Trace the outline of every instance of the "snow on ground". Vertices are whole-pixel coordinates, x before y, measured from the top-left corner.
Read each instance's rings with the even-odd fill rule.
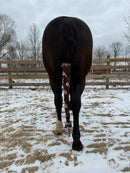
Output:
[[[71,149],[72,141],[72,137],[68,137],[68,134],[65,133],[61,136],[54,135],[53,131],[55,127],[56,117],[56,113],[53,101],[53,95],[50,89],[44,89],[31,90],[27,89],[0,90],[0,172],[13,172],[23,173],[27,172],[31,173],[35,172],[42,173],[78,173],[82,172],[95,173],[111,173],[130,172],[130,91],[127,89],[116,89],[118,90],[111,89],[107,90],[103,89],[92,89],[86,88],[82,96],[82,106],[80,114],[80,119],[81,141],[83,142],[84,148],[81,152],[74,151]],[[63,111],[63,123],[65,123],[64,110]],[[72,115],[71,120],[73,121]]]

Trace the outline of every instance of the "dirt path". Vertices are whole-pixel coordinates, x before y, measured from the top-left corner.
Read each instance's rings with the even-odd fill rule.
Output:
[[[82,106],[80,118],[80,128],[82,136],[81,139],[84,145],[84,150],[81,152],[71,151],[72,137],[68,138],[68,134],[64,133],[63,136],[55,136],[52,131],[55,127],[56,115],[53,103],[53,96],[51,91],[46,89],[47,90],[38,90],[34,91],[28,90],[23,90],[1,91],[0,108],[0,172],[16,172],[20,173],[31,172],[29,173],[38,172],[57,172],[61,168],[76,167],[80,165],[85,165],[86,159],[89,157],[102,157],[106,162],[108,167],[112,168],[114,170],[126,172],[130,171],[130,167],[129,163],[130,157],[130,108],[128,101],[130,94],[128,90],[90,90],[86,89],[82,97]],[[63,117],[63,123],[65,120]]]

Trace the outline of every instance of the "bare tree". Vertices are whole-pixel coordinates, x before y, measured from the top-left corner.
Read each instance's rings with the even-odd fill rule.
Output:
[[[17,47],[16,45],[18,59],[20,60],[24,60],[27,59],[27,49],[24,42],[22,40],[21,42],[17,42]]]
[[[100,59],[104,58],[106,54],[106,50],[104,46],[97,46],[99,47],[95,48],[94,53],[94,57]]]
[[[40,36],[40,32],[37,25],[33,24],[30,28],[30,30],[28,34],[28,39],[27,37],[26,45],[28,52],[29,57],[34,60],[39,60],[41,56],[41,49]]]
[[[130,45],[127,45],[124,51],[126,52],[124,52],[125,54],[125,58],[129,58],[130,56]],[[127,64],[130,65],[130,62],[126,62],[126,66]]]
[[[119,42],[113,42],[110,46],[110,47],[112,50],[113,57],[116,58],[120,56],[123,49],[123,47],[121,46],[123,46],[121,42],[117,41]],[[116,62],[114,62],[115,67],[116,66]],[[114,69],[114,71],[115,71],[115,70]]]
[[[5,53],[6,52],[2,53],[2,51],[7,47],[9,43],[16,39],[15,28],[15,24],[13,20],[8,16],[4,14],[1,14],[0,17],[0,54],[1,58],[4,54],[7,54],[7,52]]]
[[[128,41],[128,45],[130,45],[130,13],[126,18],[125,16],[125,21],[127,29],[127,30],[124,34]]]
[[[125,48],[124,52],[125,54],[125,58],[129,58],[130,56],[130,45],[127,45]]]
[[[118,41],[119,42],[113,42],[110,46],[111,50],[112,48],[112,53],[114,57],[115,58],[116,58],[120,56],[123,49],[123,47],[122,43]]]
[[[15,44],[9,44],[7,48],[8,55],[9,59],[14,60],[16,60],[17,59],[16,46]]]

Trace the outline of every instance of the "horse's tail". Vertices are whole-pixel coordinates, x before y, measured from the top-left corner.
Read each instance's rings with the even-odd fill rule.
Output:
[[[70,116],[70,112],[69,114],[70,108],[70,89],[71,71],[71,62],[75,52],[76,44],[76,35],[77,37],[76,27],[72,20],[64,20],[60,25],[59,32],[60,30],[60,45],[61,43],[60,50],[60,55],[62,63],[63,75],[63,80],[64,98],[65,109],[66,117],[66,126],[65,124],[66,130],[70,133],[69,127],[71,127]]]
[[[64,63],[62,64],[63,74],[63,82],[64,96],[64,100],[66,119],[66,125],[65,123],[66,132],[68,132],[70,137],[70,129],[69,128],[71,127],[70,114],[70,87],[71,71],[71,64],[69,63]]]

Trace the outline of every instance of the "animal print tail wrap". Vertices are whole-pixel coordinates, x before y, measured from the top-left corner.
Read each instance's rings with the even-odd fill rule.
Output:
[[[62,67],[63,69],[62,68],[63,72],[63,81],[64,97],[65,110],[66,118],[66,125],[65,123],[66,132],[68,132],[70,137],[70,130],[71,125],[70,118],[70,112],[69,114],[70,108],[70,76],[71,68],[71,64],[67,63],[63,63]]]

